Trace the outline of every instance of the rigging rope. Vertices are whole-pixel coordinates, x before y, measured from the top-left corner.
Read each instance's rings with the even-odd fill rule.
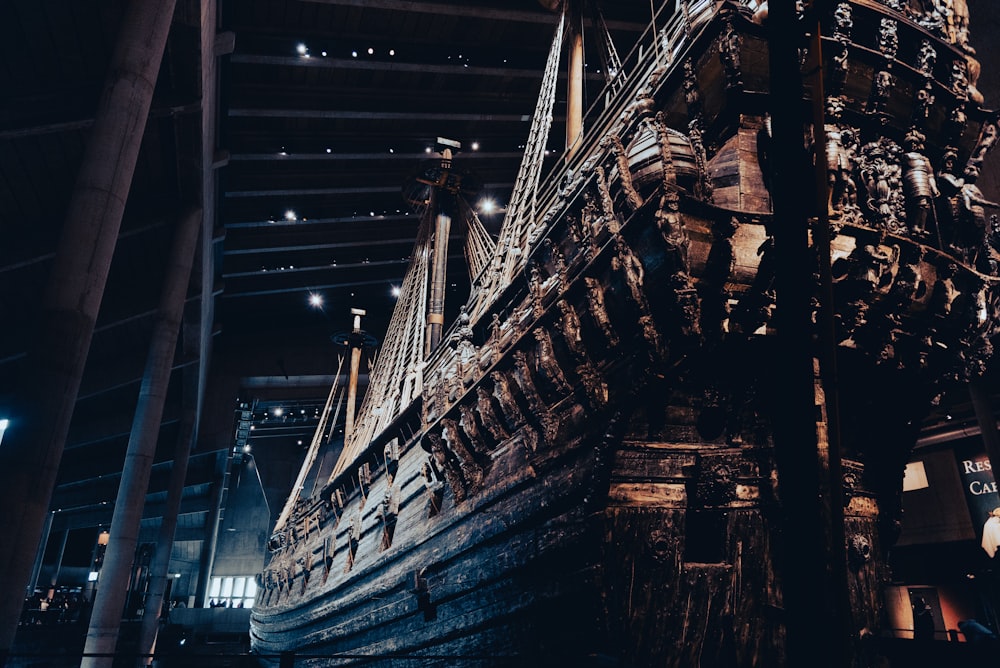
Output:
[[[521,267],[527,248],[527,229],[535,220],[538,188],[552,119],[566,17],[564,8],[549,53],[527,143],[510,201],[507,207],[497,246],[498,251],[491,266],[490,275],[477,279],[477,284],[481,284],[481,290],[471,296],[469,313],[474,323],[492,303],[494,297],[508,285]]]
[[[369,383],[355,421],[355,430],[349,437],[330,477],[335,478],[360,456],[372,438],[384,429],[415,395],[414,382],[408,382],[408,376],[419,374],[423,356],[423,324],[426,319],[431,234],[429,220],[434,218],[425,210],[414,247],[412,260],[400,290],[400,296],[389,322],[387,333],[379,354],[380,362],[372,367]]]
[[[327,425],[330,411],[334,400],[340,377],[343,371],[345,356],[341,355],[338,364],[337,372],[318,424],[309,447],[305,460],[299,472],[298,476],[275,525],[275,533],[281,531],[289,518],[304,486],[305,479],[313,465],[322,441],[322,437]]]

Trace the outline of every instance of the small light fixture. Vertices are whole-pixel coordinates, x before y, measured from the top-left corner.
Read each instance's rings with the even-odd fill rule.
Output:
[[[309,294],[308,301],[310,306],[314,308],[322,308],[324,301],[322,295],[318,293],[313,292]]]
[[[285,211],[284,218],[288,221],[292,222],[297,220],[297,213],[293,210],[290,209]]]

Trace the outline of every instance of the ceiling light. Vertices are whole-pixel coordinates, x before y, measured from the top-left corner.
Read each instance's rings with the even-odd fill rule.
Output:
[[[471,148],[473,151],[477,151],[479,148],[479,143],[477,142],[472,142],[471,147]]]
[[[488,214],[493,212],[496,207],[494,200],[488,198],[481,200],[479,207],[481,212]]]
[[[390,56],[394,56],[395,54],[395,53],[394,49],[390,49],[388,53],[389,53]]]
[[[303,43],[299,43],[296,48],[298,54],[304,56],[308,54],[308,50],[307,46]]]
[[[315,308],[320,308],[323,306],[324,300],[322,295],[318,293],[310,293],[308,299],[309,305]]]
[[[277,408],[274,408],[273,413],[276,417],[279,417],[283,415],[283,408],[279,407],[275,407]]]
[[[322,51],[321,54],[321,56],[326,57],[328,55],[327,52],[328,51]]]
[[[373,55],[374,53],[374,49],[370,47],[368,49],[368,53],[369,55]]]
[[[326,153],[328,154],[332,153],[332,149],[330,148],[326,148]]]
[[[390,291],[391,296],[395,298],[399,298],[401,292],[400,287],[396,285],[392,285]]]
[[[351,53],[352,57],[356,58],[358,55],[357,51],[352,51]]]
[[[293,210],[290,209],[285,211],[284,218],[288,221],[297,221],[297,213]]]

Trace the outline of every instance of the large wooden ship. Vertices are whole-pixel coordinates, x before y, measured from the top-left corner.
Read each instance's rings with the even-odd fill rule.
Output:
[[[889,578],[885,555],[898,526],[902,469],[922,418],[947,386],[981,375],[1000,319],[996,209],[975,186],[986,153],[997,139],[997,120],[975,88],[978,71],[962,0],[855,0],[801,7],[704,0],[668,1],[628,57],[614,60],[611,82],[558,167],[543,180],[540,171],[557,82],[565,19],[559,20],[522,167],[497,240],[488,235],[465,204],[449,151],[424,178],[425,223],[376,367],[336,468],[311,496],[295,487],[276,527],[251,618],[251,645],[264,658],[295,657],[296,665],[506,665],[795,666],[815,624],[850,665],[870,665],[865,641],[886,631],[881,590]],[[441,267],[452,221],[466,225],[472,292],[453,325],[445,327]]]

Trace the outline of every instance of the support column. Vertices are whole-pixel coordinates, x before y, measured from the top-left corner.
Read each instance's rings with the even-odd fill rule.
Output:
[[[206,525],[206,534],[199,564],[199,579],[196,591],[196,607],[204,607],[207,600],[214,566],[214,559],[222,513],[223,498],[228,481],[231,457],[231,450],[219,450],[216,466],[216,481],[212,487],[210,508],[212,509]]]
[[[61,536],[59,549],[56,558],[55,567],[49,579],[49,588],[50,590],[57,586],[68,537],[69,529],[64,529]]]
[[[35,558],[31,575],[27,586],[25,590],[25,596],[29,597],[33,595],[35,589],[37,588],[43,566],[44,558],[48,542],[51,535],[51,528],[53,520],[53,515],[50,511],[46,517],[44,525]],[[55,585],[66,542],[68,530],[64,530],[62,536],[60,549],[56,564],[55,573],[52,577],[52,585]]]
[[[844,652],[850,641],[841,637],[831,566],[829,526],[826,508],[828,485],[823,478],[817,417],[822,398],[814,381],[814,363],[817,353],[813,344],[812,301],[814,262],[809,243],[809,218],[814,212],[813,168],[802,138],[808,121],[798,50],[804,30],[793,0],[773,0],[769,4],[769,104],[773,134],[770,144],[776,305],[775,316],[776,336],[769,353],[772,361],[774,405],[782,407],[774,426],[774,446],[781,514],[780,552],[782,567],[783,618],[787,628],[787,662],[788,666],[844,667]]]
[[[131,431],[111,525],[108,547],[88,631],[81,668],[111,667],[135,554],[146,495],[163,413],[192,266],[202,219],[201,208],[182,216],[179,221],[138,401]]]
[[[134,0],[128,7],[71,200],[42,308],[37,336],[29,353],[23,394],[6,433],[0,457],[0,506],[18,511],[0,514],[0,572],[5,573],[0,584],[0,662],[6,659],[14,640],[33,561],[33,547],[39,542],[53,490],[109,270],[174,9],[175,0]]]
[[[167,588],[169,564],[184,488],[195,429],[196,408],[193,404],[185,407],[181,418],[180,429],[176,443],[167,493],[166,504],[159,531],[156,548],[150,567],[150,575],[137,650],[139,655],[152,655],[154,649],[162,613],[165,592]],[[142,661],[147,665],[152,664],[152,656]]]

